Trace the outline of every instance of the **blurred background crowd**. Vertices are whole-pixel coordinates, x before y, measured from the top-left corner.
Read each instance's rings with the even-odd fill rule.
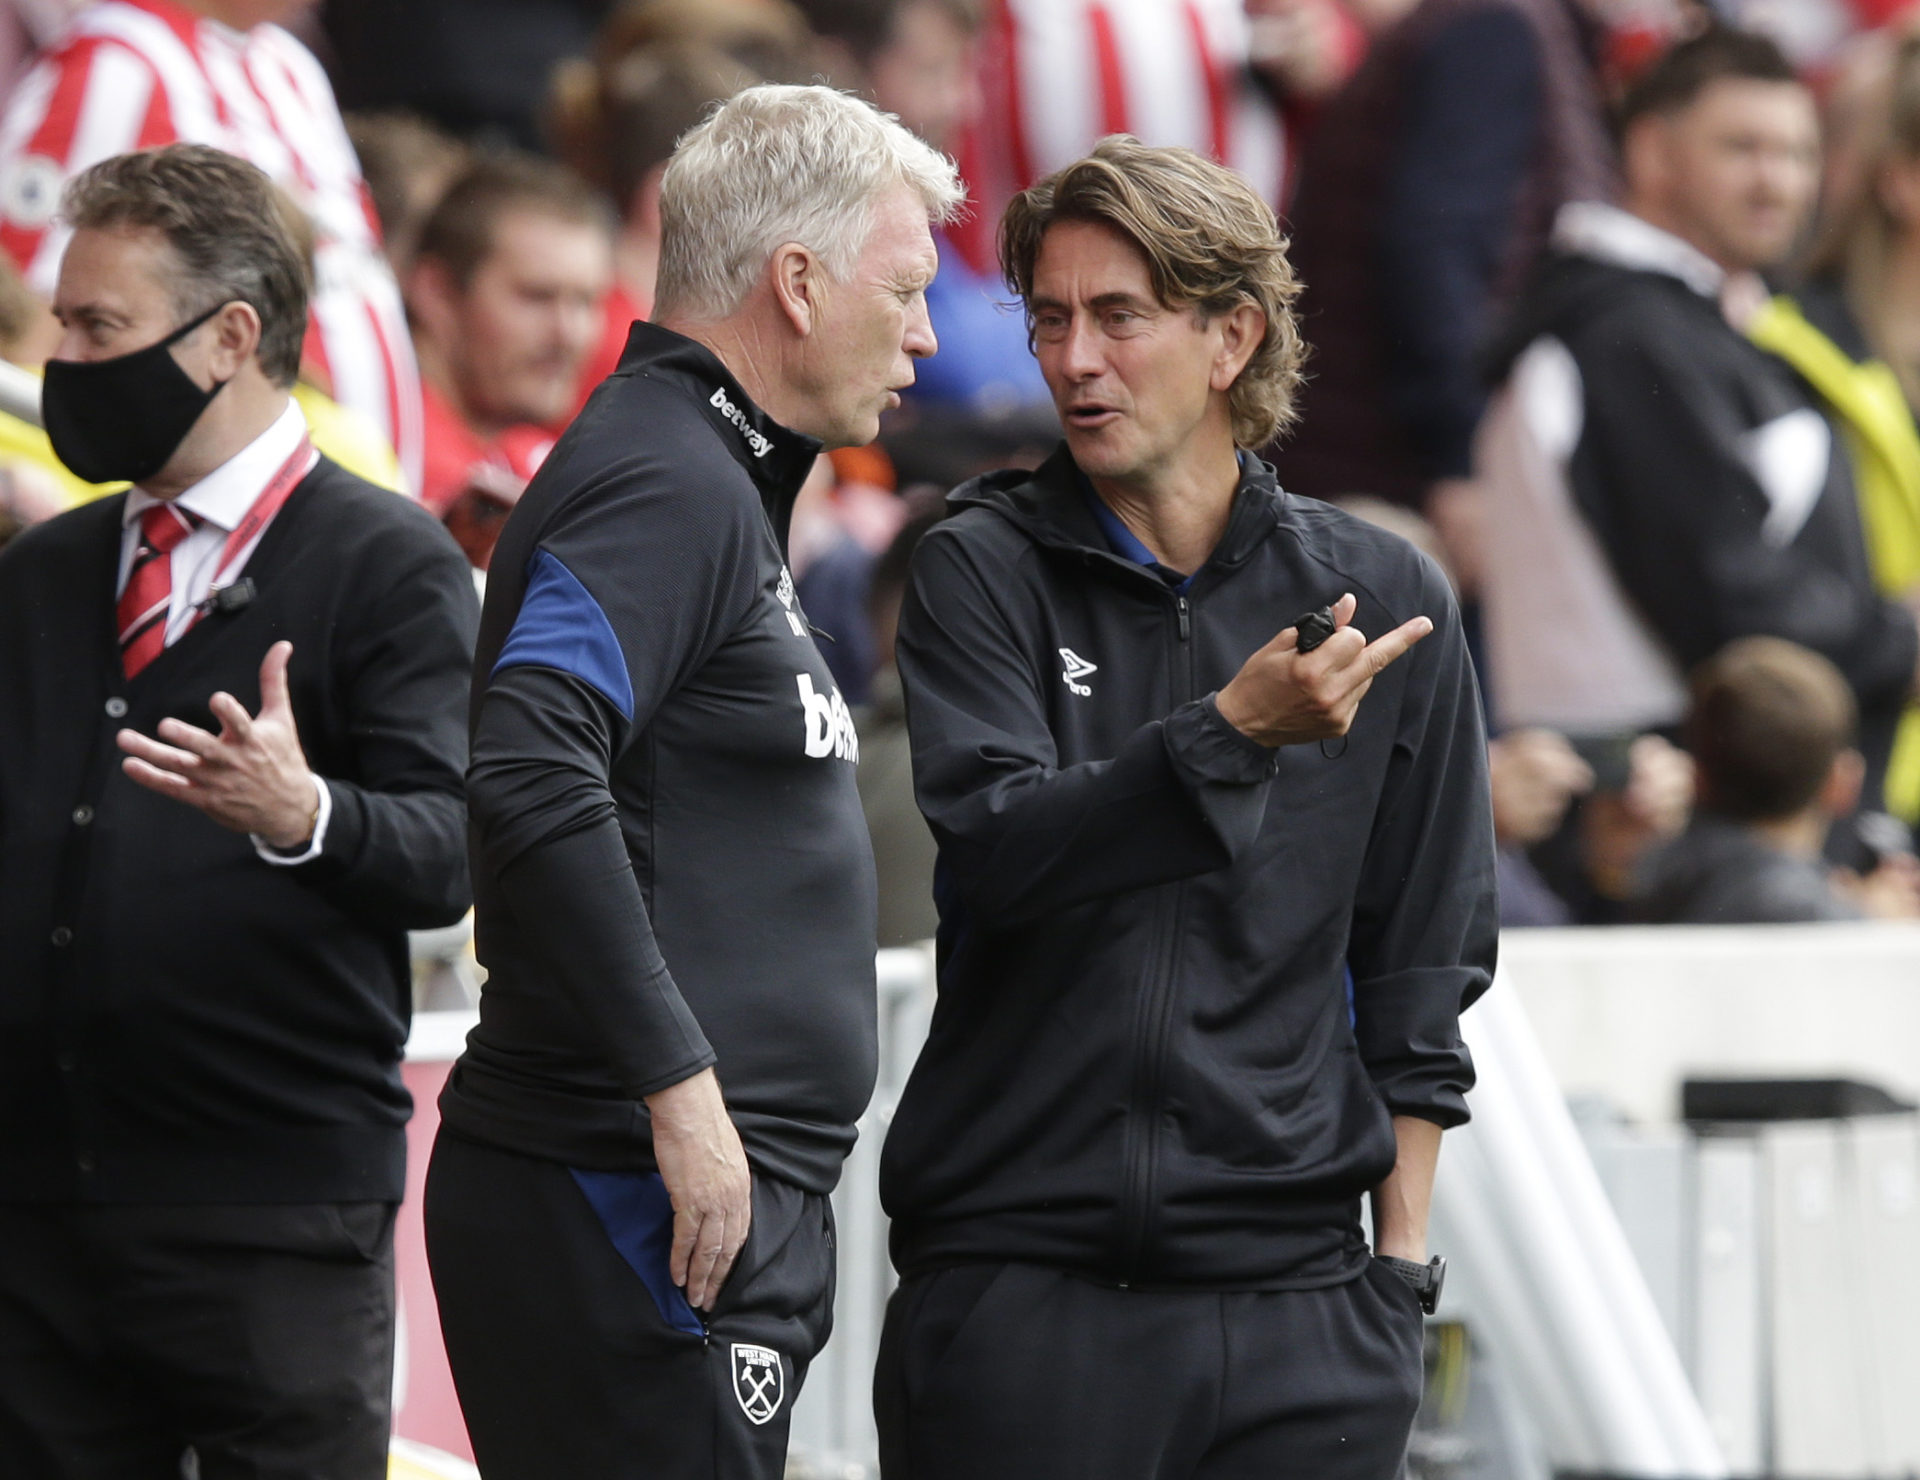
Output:
[[[913,546],[952,486],[987,468],[1039,461],[1056,438],[1051,402],[994,259],[995,224],[1008,197],[1115,131],[1207,152],[1245,174],[1287,223],[1313,356],[1300,431],[1269,451],[1284,485],[1405,533],[1448,571],[1472,624],[1489,711],[1506,923],[1732,922],[1919,917],[1920,726],[1912,718],[1920,637],[1920,37],[1894,0],[1186,0],[6,0],[0,9],[0,450],[0,539],[99,493],[61,468],[36,424],[33,374],[58,337],[46,308],[65,238],[57,210],[63,181],[98,158],[183,137],[232,149],[268,171],[303,221],[317,283],[299,398],[323,450],[439,514],[481,574],[513,502],[652,303],[660,177],[677,138],[717,101],[756,81],[824,81],[867,95],[960,163],[972,207],[944,236],[930,307],[941,348],[875,445],[822,458],[792,527],[792,568],[843,692],[863,709],[862,780],[881,864],[883,946],[931,936],[932,843],[913,806],[891,636]]]

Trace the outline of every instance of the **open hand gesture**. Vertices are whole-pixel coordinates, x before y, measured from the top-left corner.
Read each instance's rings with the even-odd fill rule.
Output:
[[[293,645],[281,640],[269,649],[260,667],[261,710],[251,717],[237,699],[223,691],[212,695],[209,707],[222,726],[218,736],[176,718],[162,720],[155,740],[128,728],[115,737],[127,757],[122,764],[127,775],[142,786],[197,807],[219,824],[234,831],[255,835],[278,850],[298,848],[310,839],[318,805],[318,781],[308,767],[298,737],[286,678]]]

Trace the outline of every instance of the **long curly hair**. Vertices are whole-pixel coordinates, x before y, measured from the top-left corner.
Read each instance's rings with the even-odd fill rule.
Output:
[[[1235,444],[1251,450],[1266,445],[1295,421],[1307,350],[1292,309],[1301,290],[1274,212],[1242,177],[1188,149],[1150,147],[1125,134],[1102,139],[1088,156],[1036,183],[1010,201],[1000,227],[999,247],[1002,272],[1024,301],[1031,299],[1035,266],[1046,231],[1058,221],[1087,221],[1113,228],[1137,245],[1147,260],[1156,297],[1167,307],[1190,308],[1208,318],[1251,302],[1266,319],[1265,336],[1228,392]]]

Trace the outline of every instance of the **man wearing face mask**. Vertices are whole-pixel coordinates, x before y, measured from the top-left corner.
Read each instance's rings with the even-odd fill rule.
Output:
[[[398,1072],[409,1012],[406,930],[451,923],[465,910],[465,678],[478,616],[464,558],[430,514],[319,457],[289,396],[307,317],[308,275],[263,173],[233,156],[195,144],[108,159],[77,177],[64,198],[72,230],[53,304],[64,334],[45,381],[43,414],[55,451],[79,476],[135,486],[34,528],[0,554],[0,960],[0,1450],[6,1477],[175,1476],[191,1451],[203,1476],[321,1474],[353,1480],[385,1475],[394,1333],[392,1213],[403,1192],[407,1096]]]

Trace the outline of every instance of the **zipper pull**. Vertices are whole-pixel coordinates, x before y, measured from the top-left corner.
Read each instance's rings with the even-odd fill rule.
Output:
[[[1182,642],[1190,640],[1190,608],[1188,600],[1185,596],[1178,596],[1177,601],[1177,608],[1179,637]]]

